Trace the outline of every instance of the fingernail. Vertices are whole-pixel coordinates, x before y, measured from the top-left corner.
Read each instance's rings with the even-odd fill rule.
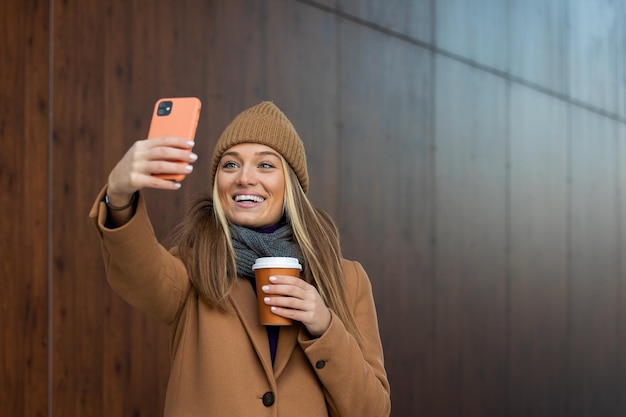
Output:
[[[191,172],[193,170],[193,166],[191,165],[187,165],[185,168],[186,171]]]
[[[269,297],[265,297],[264,300],[265,303],[269,303],[270,302],[270,298]]]
[[[269,291],[269,286],[265,285],[266,286],[262,286],[262,291],[266,292]]]
[[[193,141],[187,141],[186,144],[190,147],[191,147],[195,146],[195,142]]]
[[[272,276],[270,278],[269,276],[269,280],[270,282],[274,282],[278,279],[276,277]]]
[[[198,159],[198,155],[194,153],[190,153],[189,158],[189,160],[194,161],[196,161]]]

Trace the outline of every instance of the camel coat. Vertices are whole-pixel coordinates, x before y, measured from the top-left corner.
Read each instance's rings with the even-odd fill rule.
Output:
[[[365,340],[360,346],[333,312],[330,327],[320,338],[312,338],[301,323],[280,328],[275,362],[272,366],[266,329],[259,324],[255,294],[249,281],[240,279],[231,294],[229,307],[226,312],[218,312],[202,302],[190,282],[183,262],[157,242],[143,199],[140,194],[136,215],[125,225],[115,229],[106,228],[107,207],[103,202],[103,189],[89,214],[99,232],[106,271],[110,286],[129,303],[159,319],[171,327],[171,367],[165,402],[164,417],[324,417],[384,417],[390,415],[390,394],[370,282],[362,266],[358,262],[344,261],[347,296]]]

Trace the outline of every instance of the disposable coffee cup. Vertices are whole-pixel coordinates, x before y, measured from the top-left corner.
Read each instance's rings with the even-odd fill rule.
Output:
[[[265,257],[257,259],[252,267],[254,271],[257,291],[257,299],[260,322],[263,325],[290,325],[293,323],[291,319],[285,318],[277,315],[271,312],[270,306],[265,303],[264,299],[267,295],[262,290],[263,285],[270,285],[269,279],[271,276],[282,275],[300,277],[300,272],[302,268],[297,258],[285,257]],[[277,295],[271,295],[271,297],[280,297]]]

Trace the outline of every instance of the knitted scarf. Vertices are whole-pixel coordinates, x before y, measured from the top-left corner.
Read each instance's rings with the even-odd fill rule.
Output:
[[[239,275],[250,279],[254,279],[254,273],[252,267],[256,259],[262,257],[297,257],[302,265],[303,259],[299,246],[292,240],[293,234],[292,229],[288,224],[284,224],[274,231],[270,233],[264,233],[232,224],[231,223],[230,228],[231,237],[236,256],[237,270]]]

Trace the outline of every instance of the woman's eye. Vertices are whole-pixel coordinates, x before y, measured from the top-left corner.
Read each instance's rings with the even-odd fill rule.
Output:
[[[235,162],[229,161],[222,164],[222,166],[223,169],[233,169],[237,167],[237,165]]]
[[[274,168],[274,165],[271,164],[266,162],[263,162],[259,164],[259,167],[265,169],[269,169]]]

